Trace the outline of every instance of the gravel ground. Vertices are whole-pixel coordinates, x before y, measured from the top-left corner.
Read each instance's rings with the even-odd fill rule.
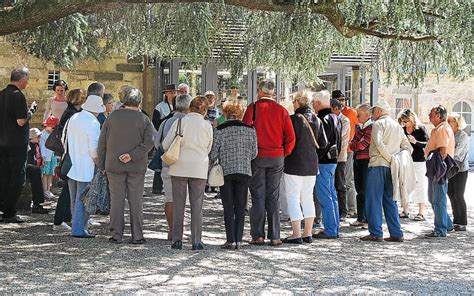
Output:
[[[340,240],[319,241],[309,244],[277,247],[244,245],[240,251],[223,251],[219,247],[225,240],[221,201],[210,196],[204,201],[204,222],[203,239],[207,249],[199,252],[191,251],[190,237],[186,236],[184,249],[180,251],[170,249],[170,244],[166,239],[166,224],[163,212],[163,196],[154,196],[150,193],[152,176],[148,173],[144,200],[146,244],[138,246],[129,244],[115,245],[108,243],[108,217],[100,216],[94,218],[102,224],[92,229],[98,236],[94,239],[83,239],[71,238],[66,234],[52,231],[53,215],[37,215],[25,216],[27,223],[16,225],[0,224],[0,294],[61,293],[115,293],[119,294],[140,293],[181,293],[212,294],[219,293],[272,294],[298,294],[302,293],[329,294],[381,293],[400,294],[473,294],[474,269],[473,234],[471,225],[467,232],[450,234],[448,238],[431,240],[422,238],[423,233],[431,230],[433,221],[432,211],[427,210],[427,222],[402,221],[406,239],[404,243],[379,243],[361,242],[358,238],[368,232],[360,229],[351,229],[348,223],[342,224]],[[471,172],[466,196],[469,204],[469,224],[473,221],[474,176]],[[290,226],[285,222],[282,228],[282,238],[291,233]],[[185,236],[189,234],[189,213],[186,214]],[[244,241],[249,239],[249,226],[247,217]],[[55,201],[51,201],[47,204],[53,208]]]

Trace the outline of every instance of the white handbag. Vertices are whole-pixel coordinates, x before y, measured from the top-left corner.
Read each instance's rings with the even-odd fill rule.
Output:
[[[177,125],[175,136],[170,146],[166,152],[161,156],[162,161],[169,165],[173,165],[179,159],[181,142],[183,135],[182,136],[181,125],[181,119],[179,119]]]
[[[208,185],[211,187],[219,187],[224,185],[224,177],[223,170],[220,164],[216,163],[210,170],[209,172],[208,181]]]

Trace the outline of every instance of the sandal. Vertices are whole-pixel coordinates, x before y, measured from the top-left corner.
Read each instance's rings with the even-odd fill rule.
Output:
[[[399,214],[399,218],[404,219],[409,218],[409,213],[407,213],[403,211]]]
[[[425,219],[423,215],[422,214],[418,214],[412,219],[415,221],[425,221]]]

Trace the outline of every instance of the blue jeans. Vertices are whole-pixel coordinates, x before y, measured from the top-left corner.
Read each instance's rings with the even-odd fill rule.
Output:
[[[71,235],[76,236],[83,236],[89,234],[88,229],[88,222],[89,216],[85,210],[85,206],[83,202],[80,197],[85,188],[90,182],[79,182],[69,178],[68,183],[70,193],[71,203],[71,211],[73,215],[72,220],[72,228]]]
[[[393,189],[392,178],[390,168],[381,166],[367,168],[368,169],[365,198],[365,205],[366,215],[369,231],[372,236],[383,237],[382,224],[382,208],[384,213],[389,232],[391,237],[396,238],[403,237],[403,233],[401,229],[397,204],[393,198]]]
[[[451,219],[447,211],[447,193],[448,183],[440,184],[436,182],[429,179],[428,182],[428,197],[433,209],[434,215],[434,223],[435,227],[434,231],[441,236],[446,236],[448,229],[453,228],[453,224]]]
[[[336,164],[319,164],[319,174],[316,179],[316,191],[319,202],[321,206],[322,212],[322,218],[324,226],[324,233],[330,236],[339,236],[339,216],[338,201],[334,181],[335,183],[335,176]]]

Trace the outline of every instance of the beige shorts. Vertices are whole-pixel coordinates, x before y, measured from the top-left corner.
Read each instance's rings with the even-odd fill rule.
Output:
[[[169,202],[173,202],[172,192],[172,188],[171,177],[169,174],[169,167],[163,167],[161,172],[161,176],[163,183],[164,192],[165,198],[165,203]]]

